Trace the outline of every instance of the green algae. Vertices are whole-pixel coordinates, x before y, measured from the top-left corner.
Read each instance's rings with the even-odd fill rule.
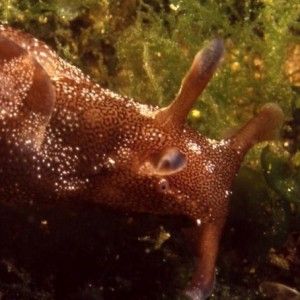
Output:
[[[265,147],[262,152],[262,164],[266,180],[270,187],[274,189],[278,194],[280,196],[291,203],[300,204],[300,168],[293,163],[293,157],[279,153],[279,155],[274,151],[272,151],[270,147]],[[297,158],[296,163],[299,162]]]
[[[211,83],[195,105],[189,119],[191,125],[209,137],[220,138],[230,129],[237,127],[247,120],[266,102],[277,102],[285,112],[285,122],[281,134],[282,140],[269,147],[264,144],[257,146],[247,156],[235,184],[230,215],[220,251],[218,284],[212,299],[262,299],[257,286],[264,280],[284,280],[292,286],[299,284],[299,272],[286,271],[270,262],[269,253],[281,248],[291,232],[300,232],[300,129],[300,121],[297,112],[300,108],[299,81],[293,79],[285,64],[291,55],[291,47],[300,43],[300,6],[298,0],[285,1],[279,0],[249,1],[176,0],[172,1],[144,0],[110,0],[60,1],[0,0],[0,22],[23,29],[46,41],[63,57],[78,66],[104,86],[118,92],[152,104],[165,106],[175,97],[183,77],[197,51],[211,38],[220,37],[225,40],[226,56]],[[127,227],[127,217],[118,223],[111,214],[107,219],[100,211],[98,216],[85,215],[78,218],[75,223],[88,225],[84,230],[72,229],[74,221],[60,221],[52,216],[55,229],[51,228],[52,236],[47,242],[46,233],[37,233],[40,224],[36,221],[34,229],[28,222],[26,210],[8,220],[1,218],[2,236],[8,237],[1,242],[1,257],[8,257],[13,263],[13,280],[7,283],[8,273],[0,273],[1,278],[0,291],[4,299],[18,299],[47,299],[118,299],[125,294],[134,299],[185,299],[179,294],[191,274],[192,261],[188,250],[183,250],[185,242],[179,233],[170,229],[171,237],[161,243],[161,237],[170,231],[160,231],[162,219],[138,220],[135,229],[130,231]],[[138,262],[142,267],[131,273],[125,262],[141,257]],[[36,256],[41,256],[48,262],[44,270],[32,263]],[[142,274],[146,274],[150,268],[156,278],[141,277],[149,281],[148,285],[137,279]],[[57,284],[58,270],[62,271],[66,278],[64,288]],[[94,270],[92,276],[84,267],[84,261],[91,256],[88,266]],[[22,236],[19,229],[24,227],[30,234]],[[160,270],[161,264],[165,266],[160,277],[154,269]],[[12,232],[7,225],[20,224]],[[114,259],[120,254],[125,257],[121,262]],[[25,252],[21,254],[16,251],[20,245]],[[45,283],[38,280],[41,274],[45,277]],[[107,271],[107,265],[111,266],[116,272]],[[68,254],[73,252],[73,259],[67,260]],[[153,298],[140,298],[143,293]],[[164,278],[172,278],[166,286]],[[80,271],[82,276],[69,275]],[[63,264],[59,257],[63,257],[67,262]],[[104,274],[109,274],[107,280],[103,280]],[[87,245],[90,251],[84,250],[83,245]],[[31,253],[33,244],[37,252]],[[97,244],[105,245],[105,251]],[[54,248],[59,246],[63,254]],[[100,270],[92,268],[94,263]],[[99,216],[103,221],[97,224]],[[294,73],[300,72],[299,66]],[[108,262],[102,264],[101,259]]]

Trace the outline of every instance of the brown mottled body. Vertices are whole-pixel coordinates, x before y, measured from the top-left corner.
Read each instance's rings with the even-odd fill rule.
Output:
[[[223,46],[221,41],[216,40],[197,55],[189,72],[183,81],[179,94],[169,107],[161,109],[138,103],[104,89],[92,81],[79,70],[61,59],[46,45],[27,34],[5,27],[0,27],[0,76],[1,80],[0,95],[0,200],[8,204],[37,202],[46,203],[73,201],[100,203],[113,207],[140,212],[163,214],[186,215],[195,221],[198,259],[194,277],[186,292],[192,299],[204,299],[213,287],[215,262],[220,238],[227,213],[231,186],[246,151],[255,143],[269,138],[271,132],[280,126],[282,115],[281,110],[275,104],[268,104],[232,138],[218,142],[206,138],[185,125],[186,116],[197,97],[205,87],[222,57]]]

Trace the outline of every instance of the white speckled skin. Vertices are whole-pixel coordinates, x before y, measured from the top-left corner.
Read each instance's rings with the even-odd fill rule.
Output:
[[[276,105],[268,105],[230,140],[213,141],[188,128],[184,123],[185,117],[193,102],[208,82],[222,55],[222,45],[218,41],[213,43],[196,57],[193,66],[184,81],[179,95],[169,108],[161,109],[141,104],[102,88],[91,80],[78,69],[59,58],[47,45],[27,34],[2,26],[0,30],[0,79],[0,200],[8,204],[73,202],[77,201],[97,203],[133,211],[163,214],[186,215],[200,225],[196,230],[199,257],[194,278],[187,292],[193,299],[204,299],[211,291],[214,279],[214,270],[219,240],[227,213],[232,182],[237,172],[244,154],[255,143],[268,138],[268,133],[279,126],[282,112]]]

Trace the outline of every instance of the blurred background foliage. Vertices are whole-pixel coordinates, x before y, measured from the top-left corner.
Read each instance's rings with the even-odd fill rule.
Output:
[[[226,54],[223,62],[213,79],[191,112],[189,119],[190,125],[211,138],[223,138],[250,118],[265,102],[277,102],[286,114],[279,141],[257,146],[248,154],[237,178],[232,199],[231,212],[225,231],[220,255],[218,283],[212,299],[259,299],[264,296],[258,292],[258,285],[264,281],[276,281],[300,288],[300,96],[300,0],[221,0],[83,0],[0,0],[0,22],[26,31],[47,42],[65,59],[76,65],[105,87],[147,103],[164,106],[174,99],[184,75],[197,51],[209,40],[215,37],[224,38]],[[11,273],[15,275],[14,285],[1,284],[0,294],[3,299],[14,299],[5,297],[12,286],[27,299],[53,299],[53,280],[46,276],[47,280],[52,282],[45,290],[45,294],[30,284],[26,271],[22,272],[10,267]],[[71,299],[103,299],[98,289],[96,295],[86,287],[82,290],[83,296],[75,296]],[[175,251],[167,242],[157,250],[164,259]],[[162,292],[161,297],[148,293],[154,299],[175,299],[177,288],[170,293]],[[187,271],[179,273],[183,264],[178,265],[172,260],[179,278],[186,282]],[[160,226],[153,239],[154,245],[165,231]],[[0,270],[6,277],[9,264],[3,260]],[[17,288],[17,278],[26,288],[26,297]],[[117,284],[127,286],[130,290],[130,283],[115,281],[115,290]],[[96,227],[112,227],[105,223]],[[10,222],[14,222],[21,217],[17,215]],[[2,240],[4,248],[12,249]],[[147,299],[151,298],[136,298],[131,293],[131,299]],[[104,299],[119,299],[110,295]],[[164,287],[166,291],[173,287]]]

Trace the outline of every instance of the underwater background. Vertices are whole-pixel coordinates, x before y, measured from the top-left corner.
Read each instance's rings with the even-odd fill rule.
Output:
[[[264,296],[259,287],[263,282],[270,281],[280,283],[300,290],[300,5],[299,0],[245,0],[177,0],[85,0],[39,1],[27,0],[0,0],[0,23],[24,30],[45,41],[64,58],[81,69],[104,87],[147,103],[164,106],[174,98],[181,81],[195,54],[209,40],[216,37],[224,38],[226,53],[223,63],[190,114],[189,123],[206,136],[220,140],[253,116],[265,102],[277,102],[285,113],[285,122],[278,141],[260,144],[249,152],[235,182],[229,216],[223,237],[219,254],[216,287],[210,299],[274,299]],[[10,208],[0,205],[0,299],[185,299],[180,293],[192,275],[193,255],[179,229],[186,221],[172,217],[126,214],[101,208],[81,207],[31,208]]]

